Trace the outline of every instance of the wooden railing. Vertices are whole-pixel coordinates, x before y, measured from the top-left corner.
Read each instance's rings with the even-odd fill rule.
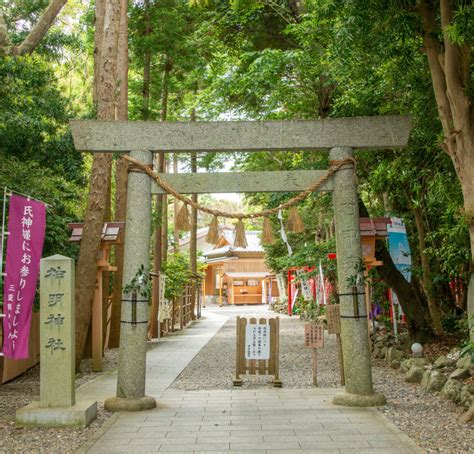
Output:
[[[170,319],[163,321],[161,329],[161,336],[165,335],[169,332],[172,332],[184,329],[192,321],[201,317],[202,297],[203,299],[202,288],[199,281],[191,280],[186,285],[182,295],[173,299],[171,306],[171,315]],[[194,287],[196,291],[192,291]],[[194,298],[194,305],[193,302],[193,296]]]

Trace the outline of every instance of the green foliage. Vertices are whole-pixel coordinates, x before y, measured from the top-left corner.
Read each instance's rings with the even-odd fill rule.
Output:
[[[126,283],[123,288],[123,292],[127,294],[137,294],[144,298],[149,299],[151,295],[151,281],[149,271],[145,269],[145,265],[141,264],[135,275],[130,282]]]
[[[459,336],[462,338],[467,338],[468,336],[467,317],[464,316],[457,311],[452,311],[444,316],[441,322],[443,327],[444,332],[449,335],[454,335]]]
[[[180,296],[183,294],[185,287],[191,276],[190,267],[189,256],[181,253],[175,253],[168,256],[168,259],[163,270],[166,276],[165,297],[169,300]]]
[[[460,330],[464,335],[463,340],[461,344],[462,349],[461,352],[461,356],[469,355],[471,358],[471,362],[474,363],[474,342],[469,336],[469,331],[468,320],[466,316],[460,323]],[[471,316],[470,323],[471,327],[474,323],[474,317]]]
[[[43,252],[43,256],[61,254],[71,257],[75,257],[77,253],[77,245],[69,243],[70,231],[67,224],[83,217],[82,204],[77,202],[82,198],[84,189],[58,175],[50,169],[42,167],[33,160],[20,160],[15,157],[6,155],[0,151],[0,183],[12,190],[27,194],[53,206],[47,210],[46,227],[46,234]]]
[[[166,103],[168,120],[188,120],[194,111],[198,120],[263,119],[307,119],[362,115],[411,114],[414,120],[409,144],[403,151],[357,152],[357,174],[360,193],[371,216],[396,215],[406,222],[413,258],[413,279],[422,278],[421,254],[428,256],[434,293],[445,314],[454,310],[448,284],[451,276],[467,277],[470,253],[468,222],[463,211],[463,197],[452,162],[439,146],[443,136],[432,88],[431,76],[423,48],[421,20],[415,8],[417,0],[308,0],[304,2],[241,0],[151,0],[147,11],[144,2],[132,2],[130,9],[130,42],[129,118],[158,120]],[[52,27],[34,57],[0,59],[0,131],[1,183],[55,205],[49,213],[46,250],[73,256],[65,223],[82,217],[85,174],[81,154],[75,152],[67,127],[68,116],[91,115],[89,82],[92,74],[93,9],[71,0],[66,8],[73,8],[76,19]],[[278,272],[293,266],[318,266],[320,259],[331,282],[336,283],[336,261],[327,261],[327,252],[333,252],[331,197],[319,193],[308,198],[298,206],[307,230],[301,234],[287,234],[293,251],[291,258],[279,236],[280,225],[275,216],[271,220],[278,242],[265,248],[269,267]],[[208,152],[199,157],[199,165],[211,171],[225,166],[244,171],[264,170],[327,169],[327,156],[319,152],[269,152],[228,155]],[[16,0],[4,7],[9,35],[15,44],[20,42],[49,2]],[[445,30],[456,44],[473,43],[473,3],[462,0],[453,2],[455,11],[453,24]],[[172,254],[166,265],[168,298],[181,294],[189,275],[187,257]],[[293,196],[289,193],[260,194],[245,198],[252,211],[260,207],[276,207]],[[147,109],[143,102],[143,65],[148,52],[151,58],[150,102]],[[425,232],[425,250],[420,250],[419,234],[414,213],[420,214]],[[188,169],[189,157],[181,159],[180,167]],[[76,52],[84,56],[87,49],[89,60],[76,59]],[[381,283],[379,301],[386,304]],[[439,25],[434,34],[439,37],[443,31]],[[150,30],[145,29],[147,15],[150,19]],[[376,277],[372,277],[376,289],[380,284]],[[62,97],[60,87],[68,94]]]
[[[68,109],[67,100],[62,97],[57,87],[57,81],[52,70],[46,62],[37,57],[25,57],[17,58],[7,57],[0,60],[0,152],[17,158],[22,161],[28,160],[37,162],[42,166],[53,170],[67,178],[80,184],[84,184],[84,176],[82,172],[82,155],[74,150],[72,139],[68,131]]]

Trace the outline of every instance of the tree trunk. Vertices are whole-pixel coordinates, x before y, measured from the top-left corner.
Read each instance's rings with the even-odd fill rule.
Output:
[[[197,272],[197,229],[198,213],[196,208],[192,207],[191,210],[191,221],[190,244],[190,270],[195,276]],[[198,282],[195,278],[193,281],[191,299],[192,302],[191,309],[192,318],[195,319],[195,305],[198,288],[197,286]],[[197,156],[195,151],[191,155],[191,173],[197,173]],[[191,198],[196,204],[198,201],[198,194],[192,194]]]
[[[100,62],[102,45],[101,42],[103,38],[103,28],[104,24],[105,6],[106,0],[96,0],[95,5],[95,20],[94,47],[94,51],[93,55],[94,59],[94,65],[93,72],[94,76],[93,91],[93,102],[96,113],[98,110],[98,92],[100,84],[99,83],[101,71],[101,66]]]
[[[466,188],[464,199],[466,212],[471,214],[468,214],[470,234],[471,252],[471,259],[469,271],[469,275],[466,306],[469,319],[470,334],[470,338],[474,343],[474,213],[474,188]],[[474,179],[474,162],[470,164],[471,174],[471,186]],[[474,156],[471,156],[472,159],[474,160]]]
[[[456,44],[451,41],[448,30],[453,21],[453,2],[449,0],[440,0],[439,5],[441,24],[437,25],[438,9],[431,0],[419,0],[418,8],[422,21],[424,46],[431,73],[433,88],[445,137],[444,148],[451,158],[460,181],[463,193],[465,213],[470,224],[471,259],[467,306],[471,340],[474,341],[474,277],[473,273],[474,253],[474,113],[470,88],[471,74],[471,44],[467,39],[461,44]],[[442,33],[442,42],[436,38]]]
[[[443,331],[441,323],[441,319],[436,300],[433,294],[431,275],[431,269],[429,259],[425,251],[426,247],[425,238],[426,240],[425,228],[422,217],[421,207],[414,207],[413,210],[418,236],[418,242],[422,272],[422,286],[428,302],[428,307],[433,324],[434,331],[436,335],[442,335]]]
[[[103,335],[102,344],[102,353],[104,348],[107,331],[108,307],[108,301],[110,293],[110,283],[111,275],[110,271],[102,271],[102,277],[103,281],[102,290],[102,330]],[[112,189],[111,185],[112,173],[112,163],[110,167],[109,182],[107,191],[106,210],[104,217],[104,223],[112,221]]]
[[[433,338],[433,333],[430,321],[425,314],[426,302],[423,295],[418,287],[416,286],[415,281],[408,282],[396,267],[384,243],[380,241],[376,242],[377,256],[384,264],[377,268],[378,273],[382,280],[396,293],[401,307],[405,315],[410,336],[415,340],[419,342],[425,342]],[[359,200],[360,217],[370,217],[368,210],[362,200]]]
[[[64,6],[67,2],[67,0],[51,0],[48,6],[41,16],[38,21],[33,27],[27,36],[21,44],[12,48],[10,52],[14,55],[23,55],[30,54],[35,50],[57,17]]]
[[[179,230],[177,227],[177,219],[179,208],[179,203],[178,199],[174,198],[173,205],[174,227],[173,235],[174,239],[174,252],[179,252]],[[173,173],[176,174],[178,173],[178,155],[177,153],[173,153]]]
[[[120,24],[118,40],[117,73],[119,91],[118,95],[117,120],[128,120],[128,0],[121,0],[120,13]],[[115,245],[115,252],[114,254],[116,270],[113,281],[112,310],[110,325],[109,348],[118,348],[120,339],[120,329],[121,307],[123,280],[123,269],[124,247],[123,242],[124,236],[122,235],[122,244]],[[115,176],[115,210],[114,217],[116,222],[125,222],[126,218],[127,191],[128,173],[128,164],[122,157],[116,161]]]
[[[159,274],[162,270],[162,266],[167,257],[167,195],[156,195],[156,210],[159,221],[158,221],[154,237],[154,273]],[[157,337],[158,333],[158,323],[157,319],[159,312],[159,295],[160,291],[158,278],[153,279],[152,296],[152,304],[150,309],[150,313],[147,336],[150,339]],[[162,82],[161,121],[166,121],[167,115],[168,89],[168,65],[165,65]],[[158,154],[156,167],[159,173],[166,172],[166,159],[165,152],[163,151]],[[149,91],[144,88],[143,95],[149,96]],[[149,76],[149,71],[144,73],[144,79]],[[152,61],[150,57],[148,64]]]
[[[423,343],[432,339],[433,335],[430,322],[425,315],[425,308],[426,304],[423,296],[421,292],[414,282],[408,282],[395,266],[391,257],[385,245],[381,242],[377,242],[377,252],[378,258],[383,261],[383,265],[377,268],[378,274],[382,279],[396,294],[401,307],[406,317],[407,327],[412,338],[417,341]]]
[[[151,63],[151,50],[149,46],[146,47],[144,54],[143,86],[142,91],[142,120],[148,120],[150,116],[150,85]],[[145,27],[144,31],[144,35],[147,36],[151,33],[150,3],[149,0],[144,0],[144,23]]]
[[[198,213],[196,208],[192,207],[191,210],[191,221],[190,244],[190,270],[195,276],[197,272],[197,231]],[[192,318],[195,319],[195,307],[196,297],[198,290],[197,286],[198,282],[197,280],[193,279],[191,298],[192,303],[191,310]],[[193,152],[191,155],[191,173],[197,173],[197,153]],[[196,121],[196,111],[194,107],[191,112],[190,121]],[[192,194],[191,198],[196,204],[198,201],[198,194]]]
[[[76,273],[76,368],[79,369],[91,316],[91,306],[95,285],[97,269],[97,257],[100,249],[101,233],[105,214],[107,199],[107,190],[110,180],[110,170],[112,159],[112,153],[98,153],[94,155],[91,173],[90,186],[81,244]],[[98,61],[99,65],[98,78],[94,81],[97,86],[97,118],[101,120],[116,120],[116,82],[118,31],[120,8],[120,0],[102,0],[104,4],[103,10],[104,14],[102,39],[98,40],[100,48]]]
[[[156,204],[155,209],[157,214],[158,222],[155,230],[154,239],[154,262],[153,267],[154,271],[158,276],[162,268],[162,219],[163,195],[156,195]],[[159,298],[160,290],[158,277],[153,278],[152,291],[152,304],[150,310],[147,338],[151,339],[158,337],[158,328],[159,302],[160,304]],[[156,168],[159,173],[163,173],[164,169],[164,154],[162,151],[158,156]]]
[[[162,197],[162,201],[161,203],[162,209],[161,216],[162,214],[161,222],[162,226],[161,235],[161,264],[166,263],[168,254],[168,197],[165,193]],[[169,171],[165,152],[163,154],[163,171],[165,172]]]
[[[7,29],[4,17],[1,11],[0,12],[0,56],[9,55],[11,50],[11,43],[10,39],[8,35]]]
[[[163,72],[162,85],[161,117],[161,121],[167,121],[168,105],[169,81],[169,75],[172,68],[172,60],[168,57],[166,57],[165,64]],[[162,264],[167,261],[168,249],[168,198],[166,194],[162,196],[162,218],[161,255]],[[163,152],[163,171],[167,172],[167,163],[166,156]]]

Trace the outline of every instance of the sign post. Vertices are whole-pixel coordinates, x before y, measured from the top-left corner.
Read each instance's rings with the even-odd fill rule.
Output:
[[[55,427],[65,426],[86,427],[97,417],[97,402],[87,401],[76,402],[75,397],[75,321],[74,288],[74,260],[57,254],[41,260],[40,269],[40,401],[32,403],[16,411],[16,421],[19,426],[32,426]]]
[[[312,375],[313,385],[317,387],[317,349],[324,347],[324,325],[320,323],[305,324],[305,347],[312,349]]]
[[[339,362],[341,385],[344,386],[345,384],[345,379],[343,363],[343,355],[341,337],[341,327],[340,304],[332,304],[326,306],[328,334],[335,334],[337,339],[339,358]]]

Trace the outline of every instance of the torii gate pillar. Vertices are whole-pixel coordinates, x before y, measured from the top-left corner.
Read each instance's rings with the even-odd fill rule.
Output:
[[[367,313],[365,301],[363,275],[363,263],[359,223],[358,197],[354,166],[350,164],[343,167],[333,176],[334,182],[333,201],[336,235],[338,289],[341,311],[341,334],[344,357],[345,385],[345,393],[334,397],[334,403],[347,406],[377,406],[386,404],[386,398],[381,394],[374,393],[373,388],[369,346],[367,332]],[[337,147],[330,150],[330,161],[344,160],[353,157],[354,153],[353,149],[349,147]]]
[[[120,346],[116,397],[107,398],[103,406],[109,411],[137,411],[155,408],[156,404],[155,398],[145,395],[146,361],[146,338],[148,322],[148,298],[139,292],[144,285],[138,282],[135,292],[122,293]],[[151,230],[151,180],[144,172],[131,170],[128,175],[127,208],[125,235],[124,262],[123,281],[125,286],[138,277],[137,273],[143,265],[145,273],[148,273]],[[152,153],[148,151],[131,151],[130,156],[148,165],[152,164]]]

